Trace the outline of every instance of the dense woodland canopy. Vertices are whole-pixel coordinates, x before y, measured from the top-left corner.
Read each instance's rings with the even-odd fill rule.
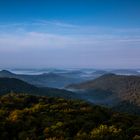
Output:
[[[82,101],[75,100],[68,100],[61,98],[43,97],[30,95],[20,94],[8,94],[0,97],[0,139],[3,140],[131,140],[135,140],[140,139],[140,116],[135,116],[113,112],[112,110],[106,108],[88,104]]]

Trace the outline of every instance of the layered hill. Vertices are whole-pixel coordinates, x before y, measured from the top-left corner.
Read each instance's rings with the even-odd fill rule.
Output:
[[[47,88],[40,88],[33,85],[27,83],[21,80],[13,78],[0,78],[0,95],[4,95],[8,93],[22,93],[36,95],[45,95],[53,97],[60,97],[67,98],[71,98],[73,97],[73,93],[68,91],[59,89],[51,88],[45,87]]]
[[[10,92],[25,93],[31,93],[35,92],[35,94],[38,90],[38,88],[36,88],[36,87],[25,82],[18,79],[12,78],[0,78],[0,94],[10,93]]]
[[[121,101],[127,101],[136,105],[140,106],[140,77],[138,76],[126,76],[111,74],[106,74],[94,80],[91,80],[83,83],[71,85],[70,84],[67,88],[76,90],[91,91],[91,96],[94,91],[98,91],[98,96],[102,96],[99,94],[106,95],[104,96],[109,97],[109,95],[120,100]]]
[[[81,80],[80,79],[72,78],[66,76],[58,75],[60,74],[50,73],[45,73],[37,75],[30,75],[20,74],[16,74],[6,70],[2,70],[1,72],[0,70],[0,76],[1,78],[5,77],[10,78],[14,78],[19,79],[34,85],[40,87],[49,87],[58,88],[62,88],[69,84],[73,83],[77,83]]]

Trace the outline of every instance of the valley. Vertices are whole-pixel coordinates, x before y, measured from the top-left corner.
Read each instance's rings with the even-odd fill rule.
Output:
[[[3,95],[7,93],[27,93],[33,95],[45,96],[54,97],[60,97],[68,99],[78,99],[83,100],[92,104],[95,104],[112,108],[117,111],[125,112],[130,113],[136,114],[140,114],[140,76],[138,75],[126,75],[128,74],[122,75],[118,75],[110,73],[104,70],[92,71],[88,72],[86,76],[85,75],[87,71],[77,70],[66,71],[64,70],[60,72],[56,71],[52,73],[52,71],[45,73],[37,75],[21,74],[16,74],[6,70],[2,70],[1,72],[0,70],[0,94]],[[64,78],[65,80],[67,76],[67,80],[65,82]],[[75,82],[74,79],[78,79]],[[52,81],[56,81],[53,83],[52,85]],[[64,85],[61,88],[60,85]],[[127,104],[128,108],[125,108]],[[83,75],[85,76],[83,79]],[[38,84],[36,83],[40,83],[40,85]],[[133,72],[134,74],[134,69]]]

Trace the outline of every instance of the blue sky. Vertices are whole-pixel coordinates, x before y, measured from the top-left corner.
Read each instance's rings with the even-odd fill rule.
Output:
[[[11,0],[1,0],[0,3],[0,68],[15,67],[25,68],[64,67],[110,68],[140,68],[140,13],[140,0]]]

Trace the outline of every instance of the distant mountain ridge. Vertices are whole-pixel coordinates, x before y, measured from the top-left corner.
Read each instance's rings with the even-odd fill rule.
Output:
[[[140,74],[137,70],[129,69],[117,69],[115,70],[111,70],[110,73],[113,73],[119,75],[140,75]]]
[[[16,74],[6,70],[2,70],[1,72],[0,70],[0,77],[3,78],[5,77],[10,78],[14,78],[19,79],[34,85],[40,87],[49,87],[58,88],[62,88],[69,84],[73,83],[77,83],[81,80],[75,78],[71,78],[57,74],[50,72],[52,73],[45,73],[37,75],[32,75],[20,74]]]

